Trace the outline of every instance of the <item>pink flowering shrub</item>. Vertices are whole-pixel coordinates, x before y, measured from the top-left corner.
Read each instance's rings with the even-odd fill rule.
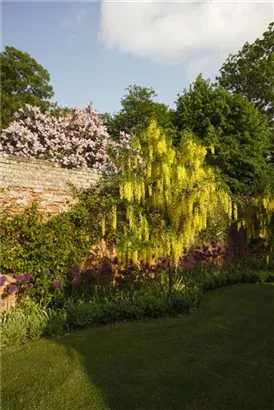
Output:
[[[121,132],[121,139],[117,142],[112,140],[101,120],[98,117],[98,113],[90,103],[87,107],[83,109],[75,107],[65,115],[53,116],[41,113],[40,108],[26,105],[24,109],[20,109],[15,116],[15,120],[11,123],[7,129],[3,130],[0,152],[20,156],[38,158],[54,162],[68,168],[79,167],[88,167],[101,172],[118,172],[119,155],[125,150],[131,149],[129,135]]]

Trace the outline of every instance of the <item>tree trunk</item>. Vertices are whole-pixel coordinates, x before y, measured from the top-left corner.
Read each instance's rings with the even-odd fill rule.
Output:
[[[173,264],[171,261],[169,266],[168,273],[168,280],[169,278],[168,283],[169,287],[168,292],[168,296],[170,297],[172,296],[173,288]]]

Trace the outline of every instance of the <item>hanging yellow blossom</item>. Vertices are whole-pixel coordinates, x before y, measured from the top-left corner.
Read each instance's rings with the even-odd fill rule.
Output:
[[[124,249],[127,259],[131,259],[137,264],[140,259],[150,263],[154,257],[169,257],[176,263],[184,250],[192,244],[198,232],[206,227],[208,215],[220,208],[230,216],[237,216],[237,208],[233,206],[229,195],[217,185],[213,170],[204,166],[206,153],[206,149],[194,141],[189,133],[176,148],[172,145],[172,141],[157,127],[157,123],[153,121],[144,133],[134,138],[133,145],[139,149],[142,161],[137,174],[133,159],[126,158],[121,167],[123,171],[123,177],[119,183],[120,198],[124,201],[126,209],[126,222],[123,226],[124,231],[137,238],[140,243],[140,249],[132,248],[132,244],[126,242]],[[113,229],[117,224],[117,220],[113,219]]]

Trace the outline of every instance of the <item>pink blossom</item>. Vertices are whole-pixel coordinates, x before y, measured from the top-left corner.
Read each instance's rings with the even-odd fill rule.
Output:
[[[106,128],[98,117],[98,113],[90,103],[86,108],[73,107],[72,111],[65,116],[54,117],[48,113],[43,114],[38,107],[34,107],[27,105],[16,113],[14,121],[10,124],[8,128],[2,131],[2,139],[0,149],[3,153],[21,156],[38,158],[51,161],[66,167],[87,167],[97,169],[101,172],[118,172],[119,170],[117,166],[123,150],[130,150],[130,135],[121,132],[121,138],[119,142],[112,141]],[[133,155],[137,153],[137,150],[132,150]]]

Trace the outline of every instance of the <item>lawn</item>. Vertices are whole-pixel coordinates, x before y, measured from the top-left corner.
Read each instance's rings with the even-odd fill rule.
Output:
[[[162,410],[230,410],[235,409],[274,410],[274,285],[251,284],[227,287],[209,293],[205,296],[199,309],[191,315],[176,319],[157,320],[113,325],[99,328],[93,328],[55,339],[32,342],[24,346],[4,349],[2,353],[2,410],[32,409],[37,410],[149,410],[155,409]]]

